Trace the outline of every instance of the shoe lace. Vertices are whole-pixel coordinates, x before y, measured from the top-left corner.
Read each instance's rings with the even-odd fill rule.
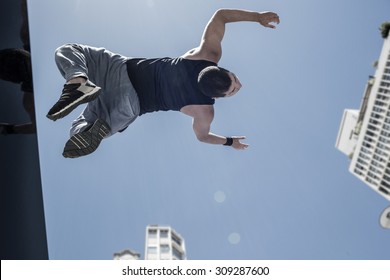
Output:
[[[65,84],[61,95],[60,97],[60,101],[66,100],[72,98],[73,94],[74,96],[74,91],[81,85],[79,84]]]

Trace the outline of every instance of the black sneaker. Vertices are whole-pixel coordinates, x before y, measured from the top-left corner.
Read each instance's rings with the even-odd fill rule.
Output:
[[[110,128],[108,124],[104,121],[98,118],[93,125],[88,129],[82,132],[76,134],[71,137],[67,142],[64,147],[63,156],[66,158],[75,158],[87,155],[95,151],[98,147],[103,138],[110,132]]]
[[[96,98],[101,92],[101,88],[95,85],[89,81],[84,82],[86,83],[65,84],[61,96],[59,100],[49,111],[47,115],[48,118],[55,121],[56,120],[62,118],[67,115],[75,108],[82,103],[86,103]]]

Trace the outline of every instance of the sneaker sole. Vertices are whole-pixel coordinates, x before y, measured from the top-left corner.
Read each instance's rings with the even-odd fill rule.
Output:
[[[89,102],[97,98],[97,97],[101,92],[101,88],[96,86],[91,92],[85,94],[78,99],[74,101],[74,102],[63,108],[63,109],[56,113],[51,115],[47,114],[47,118],[54,121],[64,117],[73,111],[78,105]]]
[[[98,119],[88,131],[81,132],[74,135],[69,139],[65,145],[64,150],[62,155],[66,158],[75,158],[83,156],[90,154],[96,150],[105,136],[107,136],[110,131],[109,126],[102,120]]]

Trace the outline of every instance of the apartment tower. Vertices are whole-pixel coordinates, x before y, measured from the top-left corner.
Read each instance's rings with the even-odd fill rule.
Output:
[[[145,248],[145,260],[185,260],[186,258],[185,246],[184,239],[174,230],[168,226],[148,225],[146,229]]]
[[[359,110],[346,109],[343,115],[336,143],[336,147],[351,158],[349,171],[386,199],[390,201],[390,41],[387,28],[387,34],[382,33],[384,40],[383,46],[376,67],[375,76],[370,76],[366,85],[361,105]]]

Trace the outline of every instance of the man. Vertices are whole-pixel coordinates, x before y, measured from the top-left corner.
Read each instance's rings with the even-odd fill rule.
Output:
[[[64,157],[77,157],[89,154],[96,150],[103,138],[107,137],[117,132],[121,132],[140,115],[161,110],[172,110],[179,111],[193,118],[193,129],[198,140],[205,143],[231,146],[237,150],[246,149],[248,145],[240,141],[246,137],[240,136],[225,137],[209,132],[214,115],[214,109],[213,105],[216,98],[233,96],[240,90],[241,84],[237,76],[233,73],[217,66],[222,54],[221,44],[227,23],[243,21],[257,22],[267,28],[276,28],[271,23],[279,23],[279,18],[277,14],[272,12],[258,12],[229,9],[221,9],[215,12],[206,26],[201,39],[200,45],[177,58],[146,59],[142,58],[128,58],[101,48],[97,48],[75,44],[69,44],[56,49],[56,64],[67,82],[64,87],[60,100],[52,107],[47,115],[49,119],[56,120],[69,114],[74,108],[83,103],[89,103],[84,111],[73,123],[71,130],[71,137],[66,143],[63,154]]]

